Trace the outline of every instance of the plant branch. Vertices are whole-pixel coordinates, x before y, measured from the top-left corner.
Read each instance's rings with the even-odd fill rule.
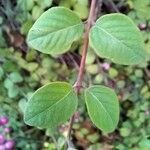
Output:
[[[85,27],[85,34],[83,43],[82,56],[80,64],[79,71],[77,78],[77,79],[74,85],[74,89],[76,90],[77,94],[79,94],[82,87],[82,83],[84,75],[85,65],[86,57],[89,44],[89,32],[92,25],[95,20],[95,15],[96,1],[98,0],[93,0],[91,1],[90,10],[89,17],[88,17],[86,26]],[[67,143],[69,147],[70,146],[70,142],[71,132],[75,116],[75,114],[71,117],[68,129],[67,139]]]
[[[79,93],[82,86],[82,82],[84,73],[85,65],[86,57],[89,44],[89,32],[95,17],[94,18],[95,13],[96,1],[98,0],[92,0],[91,3],[90,11],[86,26],[85,31],[85,35],[83,44],[82,55],[80,66],[78,75],[77,80],[74,86],[77,92],[78,93]]]
[[[74,120],[75,116],[75,113],[71,118],[69,124],[67,138],[67,142],[68,146],[71,146],[70,141],[71,136],[71,132]]]

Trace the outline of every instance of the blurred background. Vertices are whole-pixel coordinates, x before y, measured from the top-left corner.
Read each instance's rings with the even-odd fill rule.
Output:
[[[59,127],[57,132],[39,129],[25,125],[23,118],[23,114],[27,101],[35,90],[47,83],[58,80],[61,81],[67,81],[73,84],[76,79],[81,57],[82,41],[78,41],[73,44],[69,52],[63,55],[57,57],[53,57],[49,55],[44,55],[29,47],[26,42],[26,37],[29,30],[33,24],[44,11],[55,6],[62,6],[72,9],[84,22],[88,18],[90,0],[0,0],[0,150],[56,150],[56,147],[63,147],[65,140],[65,136],[67,131],[68,123],[65,124]],[[135,66],[125,66],[113,64],[113,63],[106,59],[101,59],[97,58],[93,51],[89,48],[86,63],[86,70],[84,82],[88,85],[91,84],[101,84],[106,85],[115,89],[118,95],[120,102],[120,110],[121,108],[120,121],[118,127],[115,132],[107,135],[96,129],[89,119],[81,96],[79,107],[73,127],[73,143],[77,149],[82,150],[150,150],[150,64],[149,62]],[[145,44],[145,49],[150,53],[150,0],[103,0],[102,4],[97,0],[97,17],[109,13],[120,12],[129,16],[141,30]]]

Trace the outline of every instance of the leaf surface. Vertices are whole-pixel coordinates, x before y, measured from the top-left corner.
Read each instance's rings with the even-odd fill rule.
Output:
[[[55,83],[51,83],[42,87],[36,91],[27,103],[26,107],[24,121],[25,119],[26,124],[33,126],[44,128],[52,128],[56,127],[62,123],[66,122],[73,114],[75,111],[77,107],[77,96],[74,91],[72,86],[70,84],[63,82],[53,82]]]
[[[28,34],[27,41],[29,45],[35,49],[36,49],[43,53],[55,55],[62,54],[69,50],[69,49],[74,41],[78,40],[82,36],[84,27],[82,22],[78,16],[70,10],[66,8],[62,7],[55,7],[51,8],[42,14],[34,24],[30,30]]]
[[[85,99],[88,112],[89,115],[92,121],[96,126],[97,127],[103,131],[108,133],[114,131],[118,123],[119,119],[119,106],[118,99],[114,91],[111,89],[107,87],[103,86],[93,86],[87,89],[86,88],[85,95]]]
[[[119,64],[130,65],[142,63],[146,58],[146,52],[144,49],[144,43],[140,32],[136,26],[130,18],[122,14],[116,14],[111,14],[105,15],[99,18],[96,23],[91,29],[90,34],[90,44],[91,46],[100,57],[111,59],[114,62]]]

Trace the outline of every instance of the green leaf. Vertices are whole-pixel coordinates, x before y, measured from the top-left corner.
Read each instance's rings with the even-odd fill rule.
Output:
[[[26,2],[26,6],[28,11],[31,11],[34,6],[34,0],[29,0],[31,1],[24,1]],[[22,3],[23,3],[23,2],[22,1]]]
[[[9,77],[10,77],[10,80],[15,83],[18,83],[23,81],[23,79],[21,75],[17,72],[12,72]]]
[[[130,18],[122,14],[107,14],[109,15],[105,15],[98,19],[96,23],[92,28],[90,32],[90,44],[97,54],[101,57],[110,59],[114,62],[119,64],[130,65],[142,63],[146,58],[146,52],[144,49],[144,45],[142,37],[139,30]]]
[[[88,112],[89,115],[92,121],[96,126],[97,127],[103,131],[107,133],[110,132],[114,131],[118,123],[119,119],[119,105],[117,97],[114,91],[111,89],[107,87],[103,86],[93,86],[87,89],[86,88],[85,95],[85,99]]]
[[[150,139],[146,138],[144,138],[140,141],[139,145],[142,150],[149,150],[150,148]]]
[[[25,98],[21,99],[18,103],[18,105],[22,113],[23,112],[24,114],[26,106],[27,102]]]
[[[12,88],[14,85],[14,83],[8,78],[6,78],[4,82],[4,87],[8,89]]]
[[[74,10],[73,11],[77,14],[78,14],[79,17],[83,19],[86,19],[88,16],[89,11],[88,7],[89,9],[88,4],[88,0],[84,0],[80,1],[82,0],[78,0],[76,1],[75,2],[75,3],[73,7],[74,7]]]
[[[70,84],[63,82],[53,82],[55,83],[51,83],[42,87],[36,91],[27,103],[25,113],[24,119],[26,124],[33,126],[44,128],[53,128],[65,122],[72,116],[75,111],[77,107],[77,96],[74,91],[72,86]]]
[[[41,7],[44,8],[51,6],[52,2],[52,0],[44,0],[42,1],[36,0],[37,4]]]
[[[35,49],[39,50],[41,52],[48,54],[56,55],[64,53],[69,49],[73,42],[77,40],[82,36],[83,32],[83,24],[78,16],[70,10],[66,8],[60,7],[53,7],[42,14],[39,18],[34,24],[30,30],[28,36],[27,40],[29,45]]]
[[[33,24],[33,21],[31,20],[27,20],[27,21],[23,23],[20,29],[22,34],[25,34],[26,35],[29,31]],[[29,50],[29,52],[30,52],[30,51]],[[28,53],[27,52],[27,54],[28,54]]]
[[[4,71],[1,67],[0,69],[0,80],[2,78],[4,74]]]
[[[19,93],[19,91],[18,86],[17,88],[14,84],[12,87],[8,89],[8,96],[11,98],[15,98]]]
[[[120,135],[123,137],[128,137],[129,136],[131,132],[129,128],[120,128]]]
[[[43,13],[43,9],[39,6],[35,5],[32,10],[32,16],[33,20],[37,20],[41,15]]]

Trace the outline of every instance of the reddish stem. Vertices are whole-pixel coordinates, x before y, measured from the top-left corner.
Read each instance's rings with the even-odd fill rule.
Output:
[[[86,26],[85,31],[85,35],[83,44],[82,55],[80,66],[78,76],[76,82],[74,86],[77,92],[78,93],[79,93],[82,86],[82,83],[84,74],[85,64],[87,52],[89,44],[89,32],[95,17],[94,18],[95,13],[93,12],[95,12],[96,0],[92,0],[91,3],[90,11]]]
[[[80,92],[81,87],[82,89],[82,83],[84,75],[85,64],[87,52],[89,44],[89,32],[92,25],[94,21],[95,17],[94,18],[95,13],[96,1],[98,0],[92,0],[91,3],[89,16],[87,22],[85,29],[85,35],[83,44],[82,55],[79,71],[77,79],[75,83],[74,87],[78,95]],[[71,131],[75,116],[75,114],[71,117],[68,129],[68,133],[67,138],[68,145],[70,145],[69,143],[70,141]]]

